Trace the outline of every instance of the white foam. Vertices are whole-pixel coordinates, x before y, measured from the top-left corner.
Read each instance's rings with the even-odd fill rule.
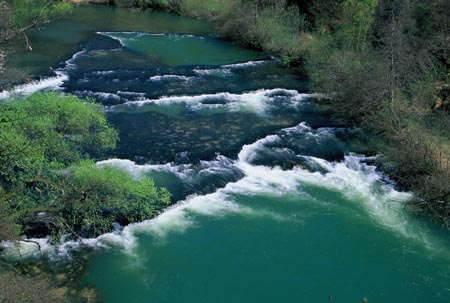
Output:
[[[260,139],[253,143],[248,145],[244,145],[238,155],[238,159],[243,163],[250,163],[261,149],[265,147],[265,144],[270,143],[276,142],[280,140],[280,137],[277,135],[270,135],[262,139]]]
[[[170,233],[179,232],[185,232],[187,229],[195,227],[196,223],[195,217],[199,215],[213,217],[222,217],[231,214],[249,216],[267,216],[277,220],[283,220],[282,216],[276,214],[268,211],[257,211],[251,208],[237,204],[227,190],[228,186],[213,193],[199,196],[194,195],[179,203],[169,208],[165,212],[153,219],[136,224],[132,224],[124,228],[127,239],[125,242],[127,251],[134,247],[130,235],[134,235],[136,232],[141,233],[147,233],[159,238],[164,238]]]
[[[95,71],[91,74],[96,75],[109,75],[114,73],[117,71],[111,70],[107,70],[103,71]]]
[[[172,163],[161,164],[151,165],[152,164],[139,165],[134,162],[130,160],[122,159],[111,159],[103,161],[97,162],[98,166],[110,165],[121,169],[129,173],[136,179],[143,177],[147,173],[151,171],[168,172],[173,174],[182,179],[186,179],[192,174],[193,170],[192,165],[186,164],[176,165]]]
[[[413,196],[409,193],[396,191],[391,185],[381,182],[382,176],[375,167],[364,163],[372,158],[355,155],[348,155],[343,162],[333,163],[319,158],[309,157],[309,160],[319,165],[326,170],[324,173],[312,172],[296,167],[291,170],[283,170],[278,167],[255,166],[241,160],[236,164],[246,176],[237,182],[229,183],[222,191],[230,195],[234,193],[245,195],[265,195],[282,197],[288,195],[298,196],[302,194],[301,188],[307,185],[334,191],[345,196],[345,200],[352,203],[352,207],[356,207],[367,214],[367,219],[401,236],[419,243],[429,250],[436,252],[445,252],[440,243],[430,232],[412,221],[403,208],[404,203]],[[261,148],[260,144],[267,138],[270,143],[275,139],[271,136],[247,147]],[[248,159],[248,151],[241,154],[242,159]],[[323,201],[329,204],[334,201]]]
[[[297,179],[293,177],[292,171],[283,171],[281,168],[277,167],[272,168],[264,166],[253,166],[245,162],[241,162],[237,164],[246,176],[237,182],[227,184],[225,191],[231,194],[254,195],[260,195],[279,196],[288,195],[295,192],[297,194],[300,184]]]
[[[79,57],[88,52],[85,50],[81,50],[73,55],[69,60],[65,61],[66,65],[66,68],[72,69],[76,67],[76,66],[73,62]]]
[[[9,92],[5,90],[4,89],[1,93],[0,91],[0,100],[5,99],[6,99],[10,96],[10,92]]]
[[[345,201],[365,212],[370,220],[406,238],[415,240],[431,250],[436,248],[437,241],[426,231],[410,220],[402,208],[401,204],[411,198],[411,194],[399,192],[387,184],[381,182],[383,176],[372,166],[365,163],[375,158],[348,154],[342,162],[330,162],[316,157],[303,157],[309,161],[322,168],[323,172],[313,172],[297,167],[290,170],[283,170],[278,167],[255,166],[250,163],[254,156],[269,144],[280,141],[281,137],[277,135],[270,135],[244,147],[239,154],[238,159],[234,161],[220,155],[213,161],[205,161],[200,165],[204,171],[219,172],[221,166],[234,167],[240,170],[244,177],[238,181],[228,183],[225,187],[210,194],[190,197],[171,207],[155,218],[136,224],[132,224],[124,228],[101,236],[95,239],[85,239],[75,242],[69,242],[47,250],[56,255],[66,255],[69,249],[75,249],[79,246],[102,247],[119,246],[132,253],[137,244],[136,233],[148,233],[159,239],[165,239],[168,234],[176,232],[180,233],[196,226],[196,216],[221,217],[230,214],[248,216],[262,216],[277,220],[289,220],[289,218],[277,213],[241,205],[234,200],[236,195],[265,195],[281,197],[304,195],[300,189],[306,185],[333,191],[346,197]],[[97,165],[113,165],[127,171],[137,179],[150,170],[168,171],[190,178],[199,172],[190,165],[180,167],[170,163],[162,165],[138,165],[129,160],[113,159],[101,162]],[[310,127],[303,123],[295,127],[283,129],[280,133],[296,136],[315,132]],[[325,201],[322,203],[332,203],[335,201]],[[320,203],[312,198],[313,203]]]
[[[66,237],[62,237],[59,244],[51,244],[50,237],[44,238],[37,238],[25,240],[20,240],[16,242],[8,242],[6,241],[0,242],[0,247],[3,248],[3,256],[9,259],[17,259],[34,257],[38,257],[44,255],[54,260],[64,258],[71,258],[72,252],[76,251],[84,247],[97,248],[103,247],[103,248],[107,247],[102,240],[104,235],[96,238],[65,241]],[[120,242],[126,241],[122,234],[120,237]],[[109,233],[112,235],[115,233]],[[108,233],[108,238],[110,237]]]
[[[20,242],[17,250],[10,241],[1,243],[1,247],[5,248],[7,256],[15,258],[34,256],[38,256],[42,253],[48,256],[52,259],[66,258],[70,258],[72,252],[80,249],[84,247],[99,248],[105,248],[114,246],[122,248],[132,255],[137,243],[136,233],[143,233],[150,234],[162,241],[170,233],[179,232],[183,232],[195,225],[195,215],[212,216],[222,217],[230,213],[245,215],[250,215],[254,212],[250,208],[241,206],[235,203],[225,194],[220,191],[212,194],[200,196],[193,196],[173,206],[168,208],[165,212],[153,219],[144,221],[140,223],[131,224],[120,230],[104,234],[96,238],[86,239],[80,239],[76,241],[71,241],[63,242],[58,245],[52,245],[49,238],[39,239],[30,239],[40,244],[41,250],[39,252],[38,246],[32,243]]]
[[[284,195],[290,192],[298,194],[300,187],[305,184],[321,187],[341,193],[350,201],[354,201],[357,205],[366,211],[369,217],[380,224],[407,238],[416,240],[431,249],[430,235],[412,222],[402,208],[403,202],[407,201],[413,196],[409,193],[396,191],[391,185],[381,182],[383,175],[377,171],[375,166],[367,165],[366,161],[372,161],[376,158],[357,155],[346,155],[344,161],[335,163],[313,157],[303,157],[322,168],[326,173],[312,172],[295,166],[292,170],[283,170],[277,167],[273,168],[262,166],[255,166],[250,164],[256,155],[265,149],[267,144],[278,142],[282,139],[277,135],[270,135],[251,144],[244,146],[238,156],[239,160],[236,164],[245,175],[240,181],[228,184],[224,190],[229,193]],[[304,135],[325,136],[329,135],[330,129],[320,129],[315,132],[306,124],[302,123],[295,127],[287,128],[281,131],[293,135],[300,134]]]
[[[148,79],[151,81],[153,81],[157,82],[167,80],[171,80],[186,81],[190,81],[195,78],[193,77],[182,76],[176,75],[164,75],[160,76],[153,76]]]
[[[172,174],[187,183],[194,181],[197,177],[216,175],[225,175],[229,173],[233,174],[240,170],[235,166],[235,161],[219,154],[216,158],[209,161],[200,161],[197,165],[189,164],[177,164],[173,163],[157,164],[144,164],[140,165],[130,160],[124,159],[111,159],[97,162],[97,166],[101,167],[102,166],[109,165],[120,169],[127,172],[137,180],[141,178],[150,172],[163,172]]]
[[[326,173],[313,172],[297,167],[287,171],[277,167],[273,168],[250,165],[247,161],[260,150],[266,142],[273,142],[280,139],[272,135],[244,147],[239,156],[240,160],[237,164],[246,177],[237,182],[228,184],[225,189],[226,193],[257,194],[283,196],[290,193],[297,195],[302,191],[298,190],[306,184],[331,190],[342,194],[356,206],[366,212],[369,218],[388,229],[407,238],[415,240],[431,250],[438,247],[430,234],[411,221],[411,219],[401,206],[413,196],[409,193],[398,192],[391,185],[382,183],[382,174],[376,171],[376,167],[366,164],[365,161],[374,159],[356,155],[348,155],[343,162],[333,163],[320,158],[306,157],[311,161],[325,169]]]
[[[32,81],[32,82],[14,87],[11,91],[4,91],[0,93],[0,99],[5,99],[17,95],[15,96],[25,97],[42,90],[50,90],[48,89],[56,90],[60,89],[63,83],[69,79],[68,75],[64,72],[60,70],[55,71],[56,76],[52,77],[45,78],[40,80]]]
[[[281,132],[292,135],[308,133],[310,135],[318,135],[313,133],[312,129],[306,122],[302,122],[296,126],[282,129]]]
[[[256,210],[240,206],[233,201],[233,195],[237,194],[246,195],[263,195],[282,196],[292,194],[301,194],[300,188],[306,184],[342,193],[351,201],[367,212],[368,216],[380,224],[408,238],[417,240],[424,244],[428,244],[428,235],[410,222],[401,208],[401,204],[392,202],[404,202],[411,198],[411,194],[398,192],[390,186],[381,182],[382,176],[374,167],[364,162],[374,159],[356,155],[349,155],[341,162],[333,163],[320,158],[304,157],[323,168],[324,173],[312,172],[296,167],[291,170],[283,170],[278,167],[255,166],[248,163],[268,144],[276,142],[282,139],[277,135],[270,135],[251,144],[243,146],[237,160],[232,164],[244,173],[244,177],[236,182],[229,183],[222,189],[208,195],[192,197],[172,208],[155,219],[125,228],[132,230],[138,225],[137,231],[147,231],[161,237],[172,231],[183,231],[196,224],[190,213],[211,216],[220,216],[229,212],[253,215],[259,214]],[[282,131],[287,133],[302,132],[314,133],[310,127],[303,123],[293,128],[287,128]],[[269,214],[275,218],[275,214]]]
[[[126,98],[137,98],[139,100],[144,100],[146,94],[141,92],[131,92],[121,91],[117,91],[117,94]]]
[[[193,70],[197,75],[204,76],[228,76],[233,74],[233,69],[238,69],[263,65],[273,61],[276,59],[272,59],[270,60],[250,61],[246,62],[231,64],[223,65],[218,68],[206,69],[200,69],[198,68]]]
[[[25,97],[42,90],[61,90],[61,86],[70,78],[64,69],[57,69],[53,71],[56,75],[56,76],[30,82],[30,83],[25,84],[14,87],[11,91],[4,91],[0,92],[0,100],[8,98],[12,96],[16,96]],[[65,69],[72,69],[76,67],[76,66],[73,62],[80,56],[86,52],[86,50],[81,50],[73,55],[69,60],[65,61],[66,65]]]
[[[84,91],[75,91],[74,93],[79,95],[80,94],[84,95],[88,97],[93,98],[105,100],[110,99],[119,100],[122,98],[118,95],[113,93],[101,92],[95,92],[87,90],[82,90]]]
[[[269,63],[276,59],[272,59],[270,60],[249,61],[245,62],[232,64],[223,65],[218,68],[206,69],[194,69],[193,72],[201,76],[228,76],[233,74],[233,69],[238,69],[250,67],[260,66]]]
[[[201,76],[228,76],[232,74],[233,74],[230,68],[218,68],[216,69],[194,69],[193,72]]]
[[[271,89],[269,90],[261,90],[240,94],[233,94],[225,92],[213,94],[207,94],[195,96],[177,96],[163,97],[159,99],[150,99],[139,101],[130,101],[125,103],[125,105],[140,106],[147,104],[165,105],[176,104],[184,104],[193,110],[197,110],[217,108],[225,108],[231,111],[248,111],[255,112],[259,114],[265,114],[270,105],[281,102],[278,98],[282,98],[289,106],[294,107],[298,106],[302,100],[315,95],[306,94],[302,94],[295,90],[277,89]],[[214,103],[215,99],[218,101]]]
[[[115,40],[119,41],[119,42],[122,46],[126,46],[126,40],[132,40],[145,36],[164,36],[170,38],[195,38],[204,39],[204,37],[187,34],[171,34],[157,33],[135,32],[96,32],[96,34],[106,36]],[[118,36],[120,35],[124,35],[131,36],[125,38]]]
[[[117,41],[122,45],[120,46],[125,46],[124,39],[118,37],[112,34],[116,34],[120,33],[124,34],[124,32],[115,32],[117,33],[111,32],[96,32],[96,34],[106,36],[113,39]]]
[[[233,69],[251,67],[258,66],[266,64],[272,61],[270,60],[261,60],[257,61],[250,61],[239,63],[224,65],[220,66],[223,68],[229,68]]]
[[[214,160],[208,161],[200,161],[199,172],[198,170],[197,175],[201,176],[204,175],[220,174],[222,175],[228,172],[232,171],[236,171],[235,161],[231,160],[231,159],[221,155],[218,155]]]
[[[381,175],[374,171],[374,168],[361,162],[363,158],[355,156],[348,156],[342,163],[331,163],[321,159],[311,158],[311,161],[316,161],[328,169],[326,173],[311,172],[298,168],[291,170],[285,171],[277,167],[253,166],[241,159],[234,163],[246,176],[237,182],[228,183],[225,187],[211,194],[191,197],[175,206],[154,219],[126,227],[129,232],[147,232],[159,237],[164,237],[171,232],[183,232],[189,228],[195,227],[195,215],[212,216],[221,216],[232,213],[248,216],[254,215],[259,216],[263,215],[282,220],[283,216],[268,212],[263,212],[234,203],[234,194],[249,195],[260,195],[283,196],[291,194],[299,195],[299,189],[305,184],[311,185],[341,192],[346,194],[349,200],[360,204],[375,221],[409,238],[416,239],[425,244],[427,238],[425,233],[421,234],[416,227],[411,225],[396,203],[390,203],[391,199],[401,202],[411,198],[409,193],[399,193],[389,186],[380,184]],[[265,142],[273,142],[274,136],[265,138],[250,146],[261,145]],[[356,163],[358,167],[353,167]]]
[[[355,202],[366,211],[369,216],[382,225],[391,229],[399,233],[408,238],[419,240],[421,242],[428,245],[427,236],[424,232],[409,222],[407,215],[401,208],[402,203],[394,203],[397,202],[404,202],[412,198],[411,194],[399,192],[389,185],[381,183],[382,175],[377,171],[375,166],[368,165],[363,162],[372,159],[355,155],[348,155],[343,162],[335,163],[331,163],[325,160],[313,157],[309,157],[309,161],[313,162],[327,171],[323,174],[316,172],[312,173],[295,167],[293,171],[297,180],[302,183],[322,187],[342,193],[348,199]]]

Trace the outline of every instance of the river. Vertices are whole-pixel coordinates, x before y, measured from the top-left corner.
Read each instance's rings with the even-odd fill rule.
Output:
[[[308,93],[307,77],[299,70],[285,67],[278,59],[259,52],[245,49],[218,37],[208,23],[163,13],[133,11],[102,7],[80,6],[71,17],[30,33],[34,51],[29,55],[20,52],[11,62],[39,76],[34,82],[16,87],[12,93],[25,95],[41,90],[56,90],[94,99],[103,105],[111,124],[119,130],[120,140],[117,148],[97,165],[110,164],[126,170],[136,178],[147,175],[171,191],[174,205],[155,219],[122,228],[98,238],[54,247],[44,246],[51,258],[66,257],[71,251],[88,245],[99,249],[91,258],[80,283],[97,288],[105,302],[321,302],[362,302],[364,296],[371,302],[450,302],[450,241],[448,232],[428,220],[411,215],[402,207],[411,195],[397,191],[390,180],[376,169],[374,153],[366,146],[360,131],[346,128],[330,118],[330,108],[317,100],[321,96]]]

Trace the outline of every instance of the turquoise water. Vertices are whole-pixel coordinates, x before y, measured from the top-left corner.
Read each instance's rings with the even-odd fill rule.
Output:
[[[181,65],[192,65],[199,64],[218,65],[243,61],[247,58],[255,58],[255,53],[251,51],[241,49],[237,50],[237,47],[228,42],[222,41],[218,39],[207,38],[200,36],[177,34],[168,35],[166,34],[152,34],[141,32],[103,32],[102,34],[119,41],[122,45],[131,50],[156,58],[161,65],[168,65],[172,66]],[[180,54],[180,49],[187,53]],[[261,56],[261,59],[265,58]]]
[[[450,302],[450,241],[448,232],[425,219],[412,216],[402,207],[411,194],[396,191],[391,181],[376,169],[376,154],[367,147],[360,131],[346,128],[330,118],[329,108],[314,102],[317,96],[309,94],[305,75],[298,70],[286,68],[276,59],[217,38],[206,23],[160,13],[144,13],[99,7],[80,7],[72,17],[30,36],[40,41],[50,41],[57,46],[51,55],[36,47],[32,58],[16,58],[17,64],[39,73],[44,63],[53,67],[54,73],[41,73],[43,78],[3,93],[25,95],[38,90],[58,90],[94,99],[103,105],[111,124],[119,130],[120,140],[116,149],[97,165],[114,165],[127,171],[136,178],[149,174],[158,185],[170,188],[175,205],[155,219],[122,228],[98,238],[45,249],[50,254],[70,255],[70,248],[89,246],[101,247],[90,260],[81,284],[97,287],[104,302],[328,302],[360,302],[365,296],[371,302]],[[68,32],[73,34],[66,39],[60,40]]]
[[[206,21],[195,20],[165,13],[147,11],[143,12],[120,9],[99,5],[101,6],[77,6],[70,18],[56,21],[49,24],[43,29],[31,30],[28,35],[33,46],[33,53],[26,52],[23,41],[19,41],[10,64],[16,67],[20,67],[33,73],[45,73],[49,67],[72,56],[73,52],[84,43],[96,35],[96,31],[144,31],[154,33],[185,33],[206,35],[214,33],[212,28]]]

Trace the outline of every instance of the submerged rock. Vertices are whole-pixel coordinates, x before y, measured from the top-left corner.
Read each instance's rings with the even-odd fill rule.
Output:
[[[56,288],[50,291],[51,295],[53,295],[55,297],[60,298],[62,299],[68,292],[68,288],[66,287],[58,287],[60,288]]]
[[[99,296],[97,290],[96,290],[93,288],[87,287],[81,290],[81,297],[85,299],[87,303],[91,303],[98,302],[99,300]]]

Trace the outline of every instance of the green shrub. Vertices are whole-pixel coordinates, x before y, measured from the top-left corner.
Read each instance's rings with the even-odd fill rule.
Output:
[[[0,239],[14,239],[16,230],[14,222],[22,226],[22,232],[30,234],[51,234],[56,237],[66,233],[77,235],[92,236],[111,230],[114,220],[126,224],[150,218],[170,203],[170,196],[166,189],[157,189],[151,179],[134,180],[125,172],[109,167],[97,167],[89,157],[114,148],[117,140],[117,132],[108,125],[104,113],[98,105],[89,100],[82,100],[70,95],[65,96],[54,93],[34,94],[24,100],[9,100],[0,104],[0,212],[1,226]],[[38,213],[46,213],[45,220],[39,217]]]
[[[151,218],[159,211],[170,204],[170,195],[166,189],[158,189],[150,178],[144,177],[135,181],[129,174],[111,166],[98,167],[92,162],[87,161],[72,167],[66,178],[66,188],[70,189],[64,198],[65,203],[60,211],[72,230],[81,230],[84,235],[97,235],[111,230],[113,221],[125,224],[137,222]]]
[[[32,25],[38,25],[46,22],[66,15],[70,13],[72,9],[72,5],[70,2],[53,0],[10,0],[9,4],[12,12],[10,17],[12,26],[16,29],[22,30]]]
[[[300,34],[309,27],[303,15],[300,14],[296,6],[288,6],[285,1],[270,2],[259,6],[253,2],[245,3],[236,3],[227,10],[223,11],[218,21],[218,29],[224,35],[248,45],[280,56],[287,61],[296,60],[300,58],[304,55],[304,47],[300,40]]]
[[[62,96],[55,93],[35,94],[22,101],[10,101],[0,104],[0,177],[10,181],[19,177],[18,172],[43,169],[47,165],[53,166],[57,163],[66,165],[78,161],[89,153],[98,153],[115,148],[117,137],[115,130],[109,127],[103,112],[99,106],[90,101],[83,101],[73,96]]]

